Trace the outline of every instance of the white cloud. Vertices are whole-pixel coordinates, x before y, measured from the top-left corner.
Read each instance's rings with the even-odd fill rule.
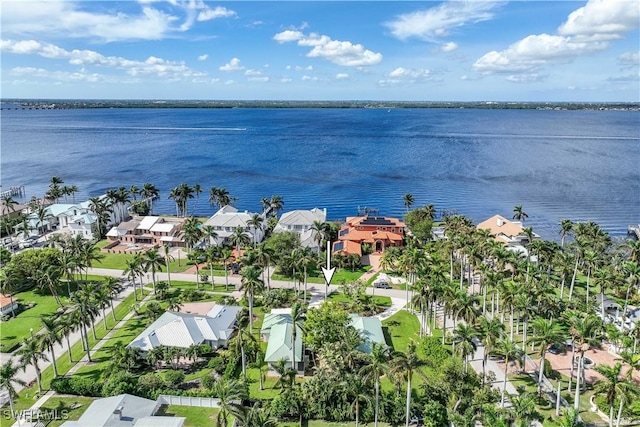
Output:
[[[410,84],[428,81],[433,79],[433,73],[428,69],[407,69],[402,67],[398,67],[389,73],[386,79],[379,80],[378,84],[382,86],[388,86],[402,84]]]
[[[531,83],[544,81],[546,78],[546,76],[543,76],[537,73],[532,73],[528,74],[520,74],[510,75],[506,77],[506,80],[516,83]]]
[[[301,66],[297,66],[295,67],[295,71],[311,71],[313,70],[313,66],[310,65],[305,67]]]
[[[634,72],[629,74],[612,77],[611,76],[608,80],[613,82],[617,82],[640,81],[640,71],[636,71]]]
[[[292,79],[290,78],[281,78],[279,81],[282,83],[288,83],[292,82]]]
[[[513,82],[529,82],[538,81],[542,78],[538,71],[548,64],[569,63],[578,57],[607,49],[611,40],[622,38],[628,32],[640,26],[640,9],[635,1],[621,0],[589,0],[586,5],[572,12],[567,19],[558,29],[558,35],[546,34],[530,35],[510,45],[507,49],[500,51],[490,51],[478,59],[473,65],[474,69],[485,74],[500,73],[510,74],[506,79]],[[515,73],[522,73],[517,77]]]
[[[245,69],[246,68],[240,65],[240,61],[239,59],[234,57],[228,63],[224,65],[219,67],[219,70],[224,71],[230,72],[231,71],[240,71]]]
[[[487,73],[524,71],[529,72],[536,70],[550,62],[557,62],[564,63],[569,62],[574,58],[584,54],[602,50],[607,47],[606,42],[576,42],[570,37],[545,34],[530,35],[513,44],[503,51],[491,51],[480,58],[472,65],[475,70]]]
[[[349,74],[343,73],[337,73],[335,77],[336,80],[345,80],[350,78]]]
[[[247,69],[244,74],[248,76],[261,76],[262,74],[263,73],[259,70]]]
[[[199,55],[198,58],[199,61],[206,61],[204,60],[208,59],[208,54],[201,54],[203,55]]]
[[[502,1],[453,1],[446,2],[428,9],[400,15],[396,19],[385,24],[390,30],[392,35],[402,41],[413,37],[424,40],[431,41],[440,37],[446,36],[451,28],[459,27],[471,23],[475,23],[492,19],[494,15],[493,11],[505,2]]]
[[[589,38],[598,35],[600,40],[607,39],[617,39],[621,38],[628,32],[640,26],[640,8],[637,1],[629,0],[589,0],[586,5],[572,12],[567,19],[558,29],[558,33],[562,35],[579,36]]]
[[[221,6],[218,6],[213,9],[209,8],[205,6],[205,8],[198,13],[197,21],[208,21],[213,19],[222,18],[226,18],[236,16],[236,12]]]
[[[640,52],[625,52],[618,57],[618,62],[623,68],[630,67],[634,67],[640,65]]]
[[[300,78],[304,81],[317,81],[319,80],[318,77],[314,76],[305,75]]]
[[[325,59],[335,64],[343,66],[363,66],[376,65],[382,61],[382,54],[373,52],[364,48],[361,44],[353,44],[348,41],[343,41],[333,40],[327,36],[314,33],[306,35],[299,31],[290,30],[286,30],[275,35],[273,39],[280,43],[297,42],[298,46],[311,47],[311,50],[307,53],[306,57],[315,57]]]
[[[458,45],[454,42],[448,42],[443,44],[442,44],[440,48],[443,52],[451,52],[457,49],[458,47]]]
[[[10,70],[11,75],[36,77],[41,78],[45,78],[62,82],[72,82],[83,81],[93,83],[106,80],[104,76],[96,73],[86,73],[82,71],[78,72],[52,71],[40,68],[28,67],[16,67]]]
[[[253,82],[269,82],[269,77],[265,76],[253,76],[251,77],[250,77],[246,80]]]
[[[181,61],[170,61],[152,56],[143,61],[127,59],[122,57],[106,56],[94,51],[76,49],[69,51],[52,44],[39,42],[34,40],[17,41],[7,40],[0,40],[0,51],[5,53],[38,55],[50,59],[67,60],[69,64],[79,66],[96,66],[124,70],[130,75],[149,75],[183,77],[203,76],[207,74],[192,70]]]
[[[234,16],[235,12],[219,7],[211,9],[201,0],[171,1],[163,5],[163,10],[154,7],[150,1],[140,1],[140,10],[136,12],[112,12],[108,2],[97,11],[87,11],[83,2],[78,2],[63,0],[53,0],[39,1],[3,1],[2,6],[2,34],[24,36],[43,36],[62,35],[69,37],[82,38],[86,37],[95,38],[108,42],[123,40],[160,40],[171,34],[189,30],[196,19],[200,20]],[[135,6],[134,2],[127,2]]]

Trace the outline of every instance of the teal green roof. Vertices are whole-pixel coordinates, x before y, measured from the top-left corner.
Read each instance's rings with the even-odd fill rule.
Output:
[[[360,334],[364,339],[364,343],[359,346],[358,350],[368,354],[371,353],[373,343],[377,343],[386,345],[385,337],[384,336],[380,319],[375,317],[364,317],[354,314],[350,314],[351,320],[351,324]]]
[[[287,361],[291,360],[292,327],[292,323],[284,323],[274,324],[271,328],[267,348],[265,354],[265,361],[273,363],[281,359]],[[296,362],[302,361],[302,331],[298,326],[295,343],[295,353],[294,357]]]
[[[269,333],[271,329],[274,325],[280,324],[291,323],[291,314],[275,313],[267,313],[264,317],[260,333],[262,334]]]

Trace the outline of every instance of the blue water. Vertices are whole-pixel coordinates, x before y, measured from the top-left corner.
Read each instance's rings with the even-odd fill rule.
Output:
[[[236,207],[258,212],[261,198],[282,195],[286,209],[327,207],[329,220],[356,214],[358,207],[378,208],[380,214],[400,216],[405,212],[402,195],[412,192],[416,206],[433,203],[438,210],[454,210],[478,222],[496,213],[511,217],[514,205],[522,204],[529,217],[525,223],[546,238],[557,239],[559,220],[596,221],[613,235],[625,235],[627,225],[640,222],[640,115],[636,112],[438,109],[146,109],[4,110],[1,117],[1,181],[4,189],[14,185],[26,185],[27,195],[43,196],[52,175],[81,188],[75,199],[102,194],[106,189],[153,182],[162,193],[154,212],[175,213],[175,205],[167,197],[169,190],[182,182],[200,184],[206,191],[190,203],[190,210],[202,216],[214,213],[207,200],[210,186],[225,187],[237,200]]]

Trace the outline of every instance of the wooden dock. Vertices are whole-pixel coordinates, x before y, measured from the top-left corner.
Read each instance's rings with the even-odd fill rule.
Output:
[[[22,186],[13,186],[6,190],[4,190],[0,191],[0,198],[10,197],[17,196],[23,197],[25,194],[25,187],[21,185]]]
[[[635,238],[640,240],[640,224],[636,225],[629,225],[627,230],[627,234],[630,235],[635,235]]]

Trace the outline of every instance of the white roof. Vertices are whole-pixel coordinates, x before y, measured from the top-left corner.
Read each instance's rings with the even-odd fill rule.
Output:
[[[150,230],[153,225],[161,218],[157,216],[145,216],[140,222],[140,223],[136,228],[140,230]]]
[[[157,223],[153,225],[150,229],[151,232],[170,232],[175,228],[176,224],[168,222],[160,222],[162,223]]]
[[[222,227],[239,227],[247,228],[247,223],[251,218],[253,214],[248,212],[249,211],[240,212],[235,208],[231,206],[225,206],[218,211],[205,222],[204,226],[208,225]]]
[[[321,210],[317,208],[314,208],[310,210],[296,210],[284,213],[281,217],[278,223],[280,225],[306,225],[311,226],[315,221],[326,222],[326,209]]]

